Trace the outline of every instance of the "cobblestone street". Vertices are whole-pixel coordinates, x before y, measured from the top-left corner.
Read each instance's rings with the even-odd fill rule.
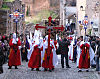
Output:
[[[41,71],[34,71],[36,70],[32,71],[30,70],[32,69],[28,68],[27,64],[29,63],[25,62],[22,62],[22,65],[17,68],[20,68],[16,70],[13,68],[10,70],[8,70],[8,67],[6,63],[3,67],[4,69],[4,73],[2,74],[0,74],[0,79],[100,79],[100,75],[98,75],[96,71],[94,70],[96,69],[89,69],[90,72],[84,72],[86,71],[80,72],[78,72],[78,68],[77,70],[75,63],[72,63],[72,61],[69,62],[71,67],[72,68],[67,69],[69,68],[66,68],[62,69],[61,66],[60,61],[60,57],[59,59],[59,63],[53,72],[48,72],[50,71],[44,72],[42,68],[41,67]]]

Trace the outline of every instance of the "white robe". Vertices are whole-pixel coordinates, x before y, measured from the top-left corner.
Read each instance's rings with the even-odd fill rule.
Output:
[[[78,67],[79,66],[79,62],[81,51],[80,45],[84,43],[84,41],[81,41],[79,47],[77,44],[77,57],[76,66]]]
[[[74,41],[72,41],[70,46],[69,47],[69,52],[68,53],[69,57],[72,57],[70,58],[72,61],[73,57],[73,47]]]
[[[90,64],[93,65],[91,64],[96,64],[95,60],[94,62],[95,53],[92,48],[91,45],[89,50],[90,58]],[[89,42],[85,42],[88,43],[90,46],[90,43]]]
[[[51,42],[51,43],[53,46],[54,47],[52,51],[53,53],[53,66],[56,66],[58,63],[58,58],[56,53],[56,49],[54,43],[54,41]]]
[[[31,55],[34,49],[34,45],[32,45],[32,43],[30,39],[28,39],[29,45],[30,45],[30,49],[27,49],[28,52],[27,57],[29,61],[31,56]]]
[[[90,56],[90,64],[93,65],[91,64],[96,64],[96,62],[94,60],[95,54],[91,46],[89,50]]]
[[[41,51],[41,65],[43,63],[44,53],[45,55],[45,50],[47,47],[47,42],[46,40],[43,44],[43,51]]]
[[[77,46],[77,57],[76,66],[78,67],[79,66],[79,62],[81,51],[80,46]]]

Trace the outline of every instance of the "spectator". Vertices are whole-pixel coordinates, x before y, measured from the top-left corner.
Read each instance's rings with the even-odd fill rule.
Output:
[[[68,41],[67,36],[64,36],[64,38],[61,43],[61,60],[62,68],[64,68],[64,58],[65,56],[66,64],[66,68],[70,68],[68,61],[68,54],[69,48],[68,47],[70,44],[69,39]]]
[[[0,74],[4,73],[3,72],[3,67],[2,67],[4,62],[4,58],[3,51],[2,42],[0,40]]]
[[[99,70],[99,63],[100,51],[100,38],[97,38],[96,44],[97,42],[96,53],[96,71],[99,71],[98,73],[100,74],[100,70],[99,72],[100,68]]]

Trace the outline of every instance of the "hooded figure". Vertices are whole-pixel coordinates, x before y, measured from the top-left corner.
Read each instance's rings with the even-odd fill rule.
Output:
[[[21,65],[20,54],[19,46],[21,46],[20,38],[19,40],[16,36],[16,32],[15,34],[14,32],[13,37],[10,41],[9,43],[10,49],[9,59],[8,64],[9,68],[7,69],[11,69],[12,66],[15,66],[15,69],[19,69],[16,67],[19,65]]]
[[[53,62],[53,54],[52,49],[54,48],[52,44],[50,44],[50,52],[48,52],[48,36],[46,36],[46,40],[43,45],[43,52],[44,54],[42,66],[44,69],[44,71],[47,71],[48,68],[50,72],[54,69]]]
[[[42,45],[41,47],[41,41],[38,40],[40,39],[36,39],[34,45],[33,44],[34,48],[34,49],[31,55],[28,65],[29,69],[30,67],[32,71],[34,68],[36,68],[36,71],[39,71],[39,69],[41,66],[41,49]]]
[[[28,47],[27,51],[28,51],[27,57],[28,59],[29,60],[31,56],[33,50],[33,46],[31,40],[29,39],[29,35],[27,35],[27,39]]]
[[[49,43],[52,43],[50,44],[54,46],[52,47],[54,47],[52,51],[53,51],[53,66],[56,66],[58,63],[58,58],[56,52],[56,48],[55,41],[53,40]]]

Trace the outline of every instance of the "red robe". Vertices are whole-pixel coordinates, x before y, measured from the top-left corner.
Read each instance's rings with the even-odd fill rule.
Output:
[[[80,69],[85,68],[86,69],[90,68],[90,60],[89,49],[90,45],[87,43],[84,45],[83,43],[80,47],[82,50],[79,61],[79,67]]]
[[[31,55],[28,65],[28,67],[33,68],[37,68],[41,67],[41,51],[38,47],[38,45],[36,45],[35,47],[34,45],[34,50]]]
[[[9,57],[8,66],[16,66],[21,65],[20,52],[19,47],[17,47],[21,45],[21,43],[19,39],[16,45],[12,43],[13,39],[11,39],[9,43],[10,48],[10,52]],[[17,51],[15,53],[15,48]]]
[[[42,66],[44,68],[49,68],[51,70],[53,67],[54,69],[53,62],[53,52],[52,51],[53,47],[50,47],[50,54],[48,54],[47,50],[48,52],[48,49],[45,50],[45,52],[43,61]],[[47,57],[49,56],[49,60]]]

